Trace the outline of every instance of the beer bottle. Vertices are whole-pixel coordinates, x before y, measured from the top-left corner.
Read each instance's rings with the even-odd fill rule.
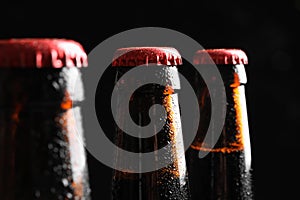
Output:
[[[200,120],[197,134],[193,142],[190,146],[186,153],[192,199],[197,200],[249,200],[253,199],[251,175],[252,171],[251,166],[251,153],[245,94],[246,75],[244,66],[248,63],[247,55],[240,49],[208,49],[196,51],[194,58],[194,65],[203,68],[210,68],[215,63],[222,77],[225,89],[225,93],[221,94],[218,85],[214,85],[211,91],[208,90],[207,84],[217,84],[214,77],[209,77],[210,82],[205,83],[200,74],[195,73],[192,85],[196,85],[200,109]],[[211,106],[219,106],[211,104],[211,98],[213,95],[222,95],[226,101],[226,113],[224,125],[221,134],[213,148],[209,148],[210,145],[204,143],[204,138],[216,134],[209,134],[208,127],[212,111]],[[200,151],[208,153],[202,158],[198,157]],[[213,125],[211,131],[215,131]],[[212,141],[210,137],[207,141]]]
[[[130,164],[123,156],[122,152],[117,151],[115,155],[115,166],[123,165],[122,171],[118,168],[113,170],[112,185],[112,199],[115,200],[174,200],[186,200],[190,198],[184,149],[183,144],[179,107],[176,90],[180,90],[179,75],[176,67],[182,64],[182,59],[179,53],[175,48],[169,47],[124,47],[116,50],[112,64],[112,67],[115,71],[117,83],[126,86],[118,90],[118,97],[121,98],[127,88],[133,87],[137,82],[143,82],[143,77],[150,76],[147,70],[140,76],[132,76],[128,79],[123,79],[122,75],[126,75],[130,70],[141,67],[143,69],[153,69],[155,73],[164,84],[152,83],[145,84],[135,90],[132,94],[128,103],[130,107],[117,107],[116,111],[116,117],[120,117],[121,124],[124,120],[126,109],[129,109],[132,120],[139,126],[146,126],[152,119],[162,117],[158,113],[156,109],[149,109],[155,104],[159,104],[164,108],[166,116],[165,123],[161,129],[156,130],[156,126],[154,123],[154,132],[152,136],[146,137],[133,137],[117,126],[114,141],[116,145],[124,150],[137,153],[144,154],[157,151],[169,144],[169,150],[166,155],[160,156],[154,153],[152,157],[146,163],[141,161],[139,164],[140,169],[146,168],[148,164],[153,164],[158,166],[166,160],[171,158],[171,162],[166,162],[166,165],[151,171],[132,171]],[[124,123],[125,127],[129,125]]]
[[[80,117],[80,104],[84,99],[83,86],[80,69],[87,66],[87,56],[82,46],[73,40],[53,38],[13,38],[0,40],[0,161],[0,200],[30,200],[34,199],[47,200],[89,200],[90,191],[85,150],[83,144],[83,131]],[[76,85],[76,90],[71,89]]]

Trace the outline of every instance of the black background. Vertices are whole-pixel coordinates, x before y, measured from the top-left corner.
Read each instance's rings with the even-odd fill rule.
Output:
[[[197,41],[205,48],[241,48],[248,54],[249,62],[247,68],[248,82],[246,86],[249,119],[253,156],[255,195],[255,200],[276,199],[295,199],[298,195],[299,166],[298,162],[300,114],[298,88],[299,56],[300,34],[299,30],[300,20],[300,0],[289,1],[283,0],[270,3],[262,3],[258,1],[232,1],[198,0],[197,2],[179,1],[180,2],[170,1],[159,2],[151,1],[141,1],[130,4],[126,2],[97,2],[80,1],[67,5],[61,5],[62,2],[47,2],[41,1],[37,4],[21,3],[0,4],[0,38],[37,37],[45,37],[68,38],[80,42],[88,53],[96,46],[107,38],[122,31],[134,28],[150,26],[169,28],[184,33]],[[93,199],[109,199],[110,184],[109,180],[110,170],[88,154],[92,194]]]

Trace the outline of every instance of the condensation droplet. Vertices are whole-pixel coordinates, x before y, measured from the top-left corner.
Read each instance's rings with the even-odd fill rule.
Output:
[[[66,194],[67,198],[71,199],[73,196],[71,193],[68,193]]]
[[[57,192],[56,191],[56,189],[52,187],[51,189],[50,187],[50,192],[53,193]]]
[[[48,149],[51,149],[49,150],[53,149],[53,144],[49,143],[48,145]]]
[[[64,82],[64,81],[61,77],[58,81],[60,85],[61,83],[61,86]]]
[[[59,88],[59,84],[57,82],[53,82],[52,85],[56,90],[57,90],[61,89]]]
[[[64,124],[64,120],[61,118],[60,117],[59,122],[60,124]]]
[[[67,187],[69,183],[67,179],[65,178],[61,180],[63,181],[62,182],[65,187]]]
[[[62,150],[60,150],[59,154],[60,158],[64,158],[65,156],[65,152]]]
[[[40,192],[41,191],[37,190],[35,192],[35,197],[40,197]]]

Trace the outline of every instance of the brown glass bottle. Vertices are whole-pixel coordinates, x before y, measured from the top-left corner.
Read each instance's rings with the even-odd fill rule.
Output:
[[[150,110],[150,107],[155,104],[159,104],[163,106],[166,112],[166,123],[161,130],[157,130],[151,137],[143,138],[134,137],[117,127],[114,141],[117,146],[127,151],[142,153],[152,152],[160,149],[168,144],[172,144],[169,153],[166,157],[170,156],[173,158],[172,162],[159,169],[153,171],[137,173],[129,170],[114,170],[112,182],[112,200],[125,200],[129,199],[134,200],[186,200],[190,197],[183,144],[181,129],[179,108],[176,91],[179,88],[175,88],[171,85],[161,85],[153,83],[149,83],[142,86],[135,90],[130,99],[129,108],[132,119],[138,126],[144,126],[148,124],[152,118],[161,117],[155,113],[155,109]],[[116,74],[116,80],[130,88],[141,77],[134,77],[126,81],[122,80],[122,75],[127,73],[129,70],[142,65],[155,68],[159,77],[167,83],[173,82],[177,75],[177,65],[181,65],[182,61],[179,53],[175,48],[157,47],[130,47],[117,49],[112,66]],[[116,112],[118,117],[122,118],[125,111],[126,107],[118,107]],[[117,167],[122,159],[122,152],[116,152],[115,161]],[[153,163],[163,162],[162,158],[157,158],[154,153],[153,156],[148,162]],[[120,98],[124,91],[120,90],[119,92]],[[141,168],[145,167],[145,163],[141,162]],[[127,167],[130,168],[130,162]]]
[[[0,40],[0,162],[0,200],[31,200],[35,199],[46,200],[89,200],[90,192],[85,150],[82,144],[84,140],[81,120],[74,116],[80,116],[80,102],[84,100],[83,86],[81,80],[81,73],[79,68],[87,66],[87,56],[80,44],[72,40],[45,38],[21,38],[17,39]],[[71,89],[77,80],[76,91]]]
[[[245,95],[245,85],[247,81],[244,66],[249,63],[246,55],[241,49],[209,49],[207,50],[200,50],[196,52],[194,59],[194,65],[198,65],[198,67],[206,68],[215,67],[211,64],[215,63],[222,77],[225,88],[225,94],[220,94],[219,88],[216,84],[215,77],[210,77],[210,83],[205,83],[199,74],[195,73],[193,85],[198,87],[197,94],[199,99],[200,113],[200,121],[197,135],[186,153],[192,199],[196,200],[200,199],[205,200],[252,200],[253,196],[251,175],[252,171],[251,166],[251,153],[250,142]],[[218,106],[210,104],[212,95],[223,95],[226,100],[226,113],[224,125],[221,134],[213,148],[207,148],[210,146],[203,142],[204,138],[214,134],[207,133],[209,123],[214,123],[210,122],[211,112],[211,106]],[[198,157],[200,151],[209,153],[203,158]],[[211,91],[208,90],[207,84],[215,85]],[[213,127],[210,131],[216,131]]]

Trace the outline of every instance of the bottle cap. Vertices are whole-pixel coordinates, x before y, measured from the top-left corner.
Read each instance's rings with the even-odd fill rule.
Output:
[[[235,64],[233,65],[242,64],[248,64],[248,60],[247,56],[243,50],[239,49],[202,49],[204,50],[199,50],[195,53],[194,58],[193,60],[194,64]]]
[[[126,48],[120,48],[116,50],[113,59],[112,66],[121,66],[119,67],[126,66],[133,67],[135,66],[152,64],[163,65],[172,66],[181,65],[182,63],[182,59],[180,54],[175,48],[171,47],[128,47]]]
[[[14,38],[10,39],[4,39],[0,40],[0,67],[4,67],[25,68],[29,67],[32,68],[51,68],[72,67],[86,67],[88,63],[87,62],[87,56],[81,44],[75,41],[66,39],[52,38]]]

